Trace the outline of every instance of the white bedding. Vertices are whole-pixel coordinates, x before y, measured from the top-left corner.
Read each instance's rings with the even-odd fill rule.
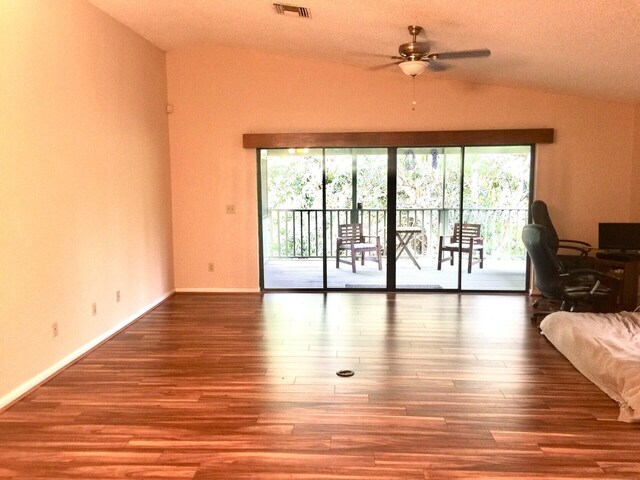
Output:
[[[640,313],[625,312],[606,314],[557,312],[547,316],[540,324],[541,331],[563,355],[586,377],[606,393],[620,405],[620,415],[618,420],[626,422],[640,422]]]

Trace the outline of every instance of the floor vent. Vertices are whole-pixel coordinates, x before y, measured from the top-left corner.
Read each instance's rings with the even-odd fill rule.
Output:
[[[311,15],[309,9],[305,7],[275,3],[274,2],[274,6],[278,14],[288,16],[296,16],[304,18],[311,18]]]

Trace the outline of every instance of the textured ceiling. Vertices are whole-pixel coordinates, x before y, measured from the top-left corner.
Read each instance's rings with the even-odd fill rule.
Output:
[[[444,51],[488,48],[493,52],[490,58],[455,60],[445,62],[452,67],[442,72],[427,72],[423,74],[494,84],[524,86],[580,95],[640,103],[640,0],[314,0],[286,1],[309,8],[312,19],[277,16],[271,0],[90,0],[93,4],[166,51],[195,43],[208,43],[240,47],[239,55],[247,55],[247,48],[256,52],[273,52],[317,58],[368,68],[388,62],[388,57],[397,54],[397,45],[411,40],[406,28],[410,23],[423,26],[432,51]],[[403,75],[396,66],[385,70],[371,70],[371,80],[388,72]]]

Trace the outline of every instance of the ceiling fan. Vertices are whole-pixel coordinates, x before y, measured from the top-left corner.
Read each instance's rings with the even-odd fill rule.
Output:
[[[491,51],[487,49],[483,49],[459,51],[435,53],[430,53],[430,46],[428,42],[418,42],[417,37],[423,30],[422,26],[412,25],[407,27],[413,38],[411,42],[401,44],[398,49],[399,56],[390,57],[397,61],[375,68],[384,68],[393,65],[398,65],[405,74],[415,77],[421,74],[428,68],[434,71],[440,71],[448,69],[447,65],[438,61],[445,60],[486,57],[490,56]]]

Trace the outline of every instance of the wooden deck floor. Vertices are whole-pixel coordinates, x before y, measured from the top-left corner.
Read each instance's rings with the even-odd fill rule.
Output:
[[[636,479],[640,477],[640,425],[617,423],[618,405],[579,374],[528,321],[528,299],[523,295],[398,294],[368,293],[293,294],[258,294],[176,295],[0,415],[0,478],[5,479],[447,479],[544,479],[577,478]],[[355,376],[341,379],[334,372],[353,368]]]
[[[464,267],[462,274],[462,290],[513,291],[523,292],[526,288],[526,264],[524,260],[498,260],[486,259],[482,269],[475,264],[470,275]],[[270,259],[264,264],[265,288],[303,289],[322,288],[322,259]],[[420,270],[405,256],[398,260],[396,267],[397,288],[422,289],[440,288],[447,289],[458,289],[458,265],[443,265],[441,271],[437,270],[436,260],[423,257],[419,257]],[[328,288],[386,288],[386,267],[380,272],[375,262],[367,261],[363,267],[358,263],[356,274],[352,272],[350,265],[341,264],[339,269],[335,267],[335,259],[328,264]]]

